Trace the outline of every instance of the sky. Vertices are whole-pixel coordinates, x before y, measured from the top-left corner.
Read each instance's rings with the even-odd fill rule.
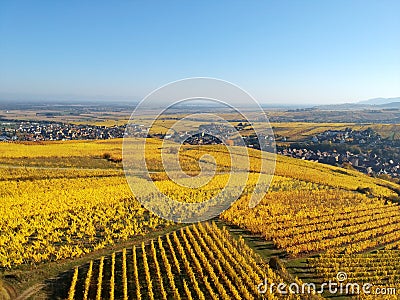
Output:
[[[351,102],[378,97],[400,97],[400,1],[349,1],[173,1],[15,1],[1,0],[0,5],[0,100],[139,100],[155,89],[169,82],[189,77],[209,77],[223,79],[240,86],[262,103],[321,104]]]

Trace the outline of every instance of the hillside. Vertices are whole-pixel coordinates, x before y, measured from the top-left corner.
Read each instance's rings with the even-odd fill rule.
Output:
[[[357,102],[358,104],[375,105],[384,105],[397,102],[400,102],[400,97],[396,97],[392,98],[375,98],[362,101]]]
[[[176,225],[161,219],[145,210],[133,196],[126,182],[121,163],[116,158],[121,157],[121,140],[103,141],[76,141],[48,143],[0,143],[1,178],[0,183],[1,219],[0,262],[2,269],[2,280],[13,285],[19,293],[33,285],[82,264],[133,244],[139,245],[143,240],[147,246],[150,240],[176,229]],[[355,253],[368,251],[379,246],[398,248],[400,221],[400,210],[395,202],[398,198],[398,185],[384,180],[369,177],[355,171],[279,156],[276,163],[276,171],[269,191],[258,206],[253,209],[248,208],[249,194],[263,192],[254,189],[260,166],[260,153],[256,150],[249,149],[250,173],[245,191],[240,199],[228,210],[221,215],[222,220],[261,235],[267,241],[273,241],[275,251],[288,258],[323,252],[329,248],[340,253]],[[159,155],[161,143],[157,140],[149,140],[153,170],[158,187],[180,201],[199,201],[218,192],[230,167],[229,155],[223,146],[185,146],[180,150],[182,167],[194,175],[199,171],[194,162],[205,154],[213,155],[217,164],[217,180],[197,191],[173,188],[163,170]],[[337,225],[329,225],[336,221]]]

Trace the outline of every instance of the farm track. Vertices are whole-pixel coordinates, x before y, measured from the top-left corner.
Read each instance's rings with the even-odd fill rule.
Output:
[[[45,287],[45,284],[41,283],[37,283],[39,284],[36,284],[27,289],[14,299],[17,300],[24,300],[28,299],[35,294]]]

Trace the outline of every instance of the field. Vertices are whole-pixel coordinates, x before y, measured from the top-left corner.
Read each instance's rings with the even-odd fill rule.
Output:
[[[373,110],[363,109],[356,112],[349,110],[293,110],[271,109],[266,108],[265,111],[276,134],[287,137],[289,141],[298,142],[328,130],[342,130],[348,127],[354,130],[364,130],[370,127],[385,138],[399,139],[399,125],[392,121],[399,119],[399,110]],[[127,124],[136,103],[129,102],[111,105],[99,105],[94,102],[84,105],[58,105],[38,103],[28,104],[8,104],[0,107],[0,117],[5,120],[32,121],[40,121],[79,124],[86,124],[102,126],[118,126]],[[185,116],[185,114],[175,112],[162,116],[153,128],[155,133],[166,133],[173,123]],[[199,125],[209,123],[210,119],[188,119],[185,124],[187,130],[197,129]],[[235,125],[243,118],[239,115],[234,113],[221,113],[221,117]],[[144,111],[140,123],[149,126],[155,117],[151,111],[147,112]],[[266,126],[257,120],[258,114],[249,113],[256,128]],[[216,108],[208,108],[204,107],[203,110],[210,112],[215,112]]]
[[[309,275],[313,277],[313,281],[320,284],[336,277],[339,272],[346,278],[346,282],[350,282],[353,284],[357,284],[356,288],[373,283],[375,283],[368,290],[372,293],[360,296],[361,299],[374,299],[378,298],[387,299],[397,299],[398,289],[400,288],[399,281],[400,277],[398,272],[400,255],[399,257],[399,251],[387,250],[379,250],[372,253],[357,254],[347,255],[349,254],[336,255],[325,254],[314,258],[307,259],[306,268]],[[374,297],[373,294],[377,294],[378,290],[381,295],[378,297]]]
[[[129,299],[257,299],[259,295],[255,282],[262,283],[265,277],[271,282],[279,282],[284,280],[273,272],[268,265],[245,244],[243,240],[235,240],[226,229],[221,230],[214,224],[205,223],[187,227],[161,237],[149,243],[123,250],[76,268],[70,277],[70,284],[63,294],[57,296],[70,299]],[[273,295],[268,299],[275,299]]]
[[[260,234],[267,240],[272,240],[278,249],[282,249],[289,255],[294,257],[315,252],[326,251],[338,253],[354,253],[372,249],[384,244],[393,243],[400,240],[399,231],[400,209],[397,203],[393,203],[381,198],[388,197],[395,197],[391,190],[376,186],[372,184],[355,186],[353,190],[348,184],[338,189],[333,181],[322,183],[319,179],[312,182],[299,182],[293,187],[293,182],[275,177],[275,181],[271,191],[256,208],[250,210],[245,201],[239,200],[233,207],[222,214],[221,218],[233,224],[246,229],[256,234]],[[279,179],[281,183],[281,189],[274,191],[273,190]]]
[[[397,133],[399,129],[399,125],[395,124],[385,124],[363,123],[359,124],[355,123],[325,123],[303,122],[283,122],[281,123],[270,123],[274,131],[278,135],[287,137],[291,141],[302,141],[306,139],[309,140],[314,136],[325,131],[330,130],[345,130],[346,128],[350,128],[354,130],[361,131],[370,128],[374,130],[384,138],[392,137],[396,139],[400,138]]]
[[[275,173],[270,189],[259,205],[252,209],[248,206],[251,193],[260,193],[255,187],[260,175],[260,152],[249,148],[250,172],[245,189],[238,201],[220,216],[219,222],[227,227],[223,230],[206,223],[188,227],[163,220],[145,210],[134,197],[127,183],[120,163],[122,140],[29,143],[0,143],[0,185],[1,217],[0,256],[2,291],[11,290],[8,294],[32,291],[31,299],[58,298],[83,299],[86,292],[89,300],[99,298],[134,299],[140,294],[141,299],[179,298],[188,299],[192,298],[253,299],[259,296],[254,288],[266,275],[269,280],[288,282],[325,278],[316,266],[323,263],[325,258],[351,257],[384,248],[389,252],[399,248],[400,210],[398,206],[399,186],[391,182],[336,167],[278,156]],[[196,162],[205,154],[213,155],[216,165],[216,177],[200,189],[178,188],[165,174],[159,155],[164,146],[157,140],[148,139],[151,155],[145,158],[151,163],[151,176],[158,188],[176,200],[186,202],[199,202],[217,193],[226,182],[231,162],[224,146],[185,146],[179,151],[180,165],[187,174],[196,175],[200,170]],[[286,268],[271,269],[265,262],[279,256]],[[324,274],[332,277],[336,269],[345,270],[346,260],[337,260],[334,270]],[[244,239],[235,234],[240,229]],[[312,262],[311,257],[322,257]],[[137,273],[134,267],[135,254]],[[138,180],[145,180],[138,174]]]

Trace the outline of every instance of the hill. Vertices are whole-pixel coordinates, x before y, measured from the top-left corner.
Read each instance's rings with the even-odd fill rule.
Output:
[[[177,229],[180,225],[160,219],[143,208],[133,196],[127,184],[120,162],[108,158],[121,156],[121,140],[103,141],[74,141],[38,143],[0,143],[1,178],[0,183],[1,218],[0,259],[2,270],[1,280],[12,284],[19,293],[31,286],[83,264],[87,267],[90,260],[95,260],[97,268],[100,256],[108,256],[105,262],[108,269],[112,264],[111,253],[144,241],[147,254],[153,253],[149,241]],[[395,201],[398,197],[398,185],[384,180],[369,177],[355,171],[284,157],[278,156],[275,175],[270,188],[260,204],[253,209],[248,208],[250,194],[263,192],[254,189],[260,167],[260,152],[249,148],[250,172],[247,187],[241,197],[231,208],[221,215],[222,221],[261,235],[266,243],[271,243],[274,253],[286,259],[323,252],[327,250],[350,253],[369,251],[378,245],[396,248],[400,239],[400,211]],[[197,162],[205,153],[213,156],[218,166],[216,176],[217,180],[199,190],[176,188],[163,171],[159,153],[162,146],[159,140],[149,139],[154,177],[159,188],[180,201],[199,201],[220,191],[230,167],[229,153],[221,145],[197,146],[189,145],[181,148],[182,168],[194,175],[199,171]],[[208,266],[204,259],[204,268],[197,276],[201,279],[200,290],[221,295],[217,285],[208,288],[202,276],[211,278],[213,269],[215,274],[231,274],[221,284],[228,287],[232,282],[231,295],[237,290],[243,297],[247,292],[243,289],[238,291],[240,280],[248,282],[245,273],[237,278],[228,263],[224,266],[212,265]],[[196,258],[201,262],[202,254],[195,250],[194,240],[190,268],[196,268]],[[72,274],[66,276],[61,274],[65,286],[74,286]],[[157,278],[157,267],[152,264],[150,271],[151,278]],[[104,289],[110,290],[110,277],[106,277]],[[179,292],[185,292],[184,282],[178,281]],[[181,274],[185,279],[189,283],[191,276],[188,271]],[[148,288],[145,276],[141,275],[141,282]],[[171,252],[166,254],[172,265],[173,261]],[[77,281],[84,281],[78,270]],[[207,260],[213,264],[210,251]],[[177,259],[183,263],[184,258],[181,254]],[[157,257],[162,254],[157,247]],[[114,282],[122,287],[124,283]],[[191,293],[196,292],[190,287]]]
[[[375,110],[391,108],[396,109],[400,108],[400,96],[395,98],[375,98],[367,100],[357,102],[353,103],[333,104],[327,105],[319,105],[314,107],[314,109],[325,110],[332,110],[332,111],[336,110],[340,111],[355,110],[359,111],[362,110],[368,110],[373,109]]]
[[[357,102],[357,104],[364,105],[383,105],[392,103],[396,102],[400,102],[400,97],[396,97],[394,98],[375,98],[362,101]]]

